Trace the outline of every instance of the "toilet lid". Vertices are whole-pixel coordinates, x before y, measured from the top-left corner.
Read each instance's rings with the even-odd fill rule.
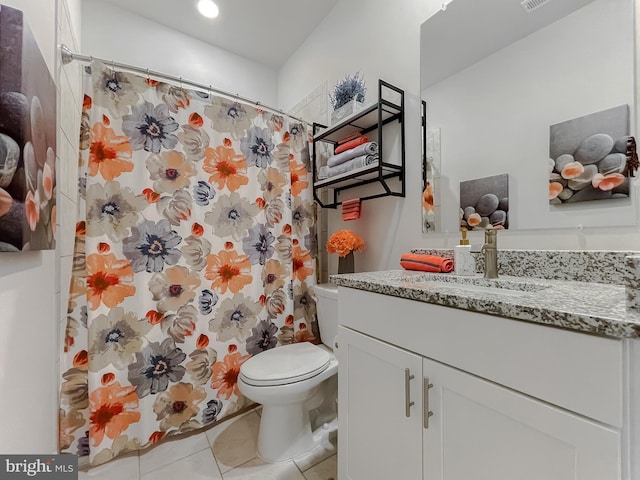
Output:
[[[262,386],[279,385],[298,382],[312,377],[319,374],[327,368],[330,362],[331,356],[326,350],[308,342],[302,342],[268,350],[252,357],[241,365],[240,375],[244,382],[251,385]]]

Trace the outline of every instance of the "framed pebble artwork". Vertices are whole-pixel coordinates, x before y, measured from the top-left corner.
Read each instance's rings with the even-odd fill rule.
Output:
[[[460,226],[472,230],[483,230],[491,228],[500,229],[509,229],[509,174],[502,174],[494,176],[487,177],[460,182]]]
[[[47,250],[55,248],[56,201],[56,87],[42,54],[21,11],[0,4],[0,252],[28,250]]]
[[[550,157],[548,161],[549,183],[549,203],[553,205],[599,200],[627,199],[629,195],[629,177],[630,172],[627,164],[629,148],[634,144],[630,136],[629,105],[622,105],[566,121],[550,126]]]

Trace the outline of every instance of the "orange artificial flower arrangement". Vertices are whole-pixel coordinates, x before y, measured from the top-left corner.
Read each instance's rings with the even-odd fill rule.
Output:
[[[332,253],[337,253],[342,257],[343,257],[354,251],[362,252],[365,248],[364,240],[353,231],[345,229],[334,232],[327,241],[326,246],[327,252]]]

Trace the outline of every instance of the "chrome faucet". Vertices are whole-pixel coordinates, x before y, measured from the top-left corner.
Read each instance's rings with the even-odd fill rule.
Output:
[[[481,248],[481,251],[484,255],[484,278],[493,279],[498,278],[497,251],[497,230],[493,229],[487,229],[485,232],[485,241]]]

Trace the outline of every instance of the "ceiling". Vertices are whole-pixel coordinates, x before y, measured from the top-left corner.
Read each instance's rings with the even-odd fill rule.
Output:
[[[274,68],[280,67],[303,42],[339,0],[215,0],[220,10],[220,15],[214,19],[208,19],[200,15],[196,8],[197,0],[103,0],[144,17],[223,49]]]

